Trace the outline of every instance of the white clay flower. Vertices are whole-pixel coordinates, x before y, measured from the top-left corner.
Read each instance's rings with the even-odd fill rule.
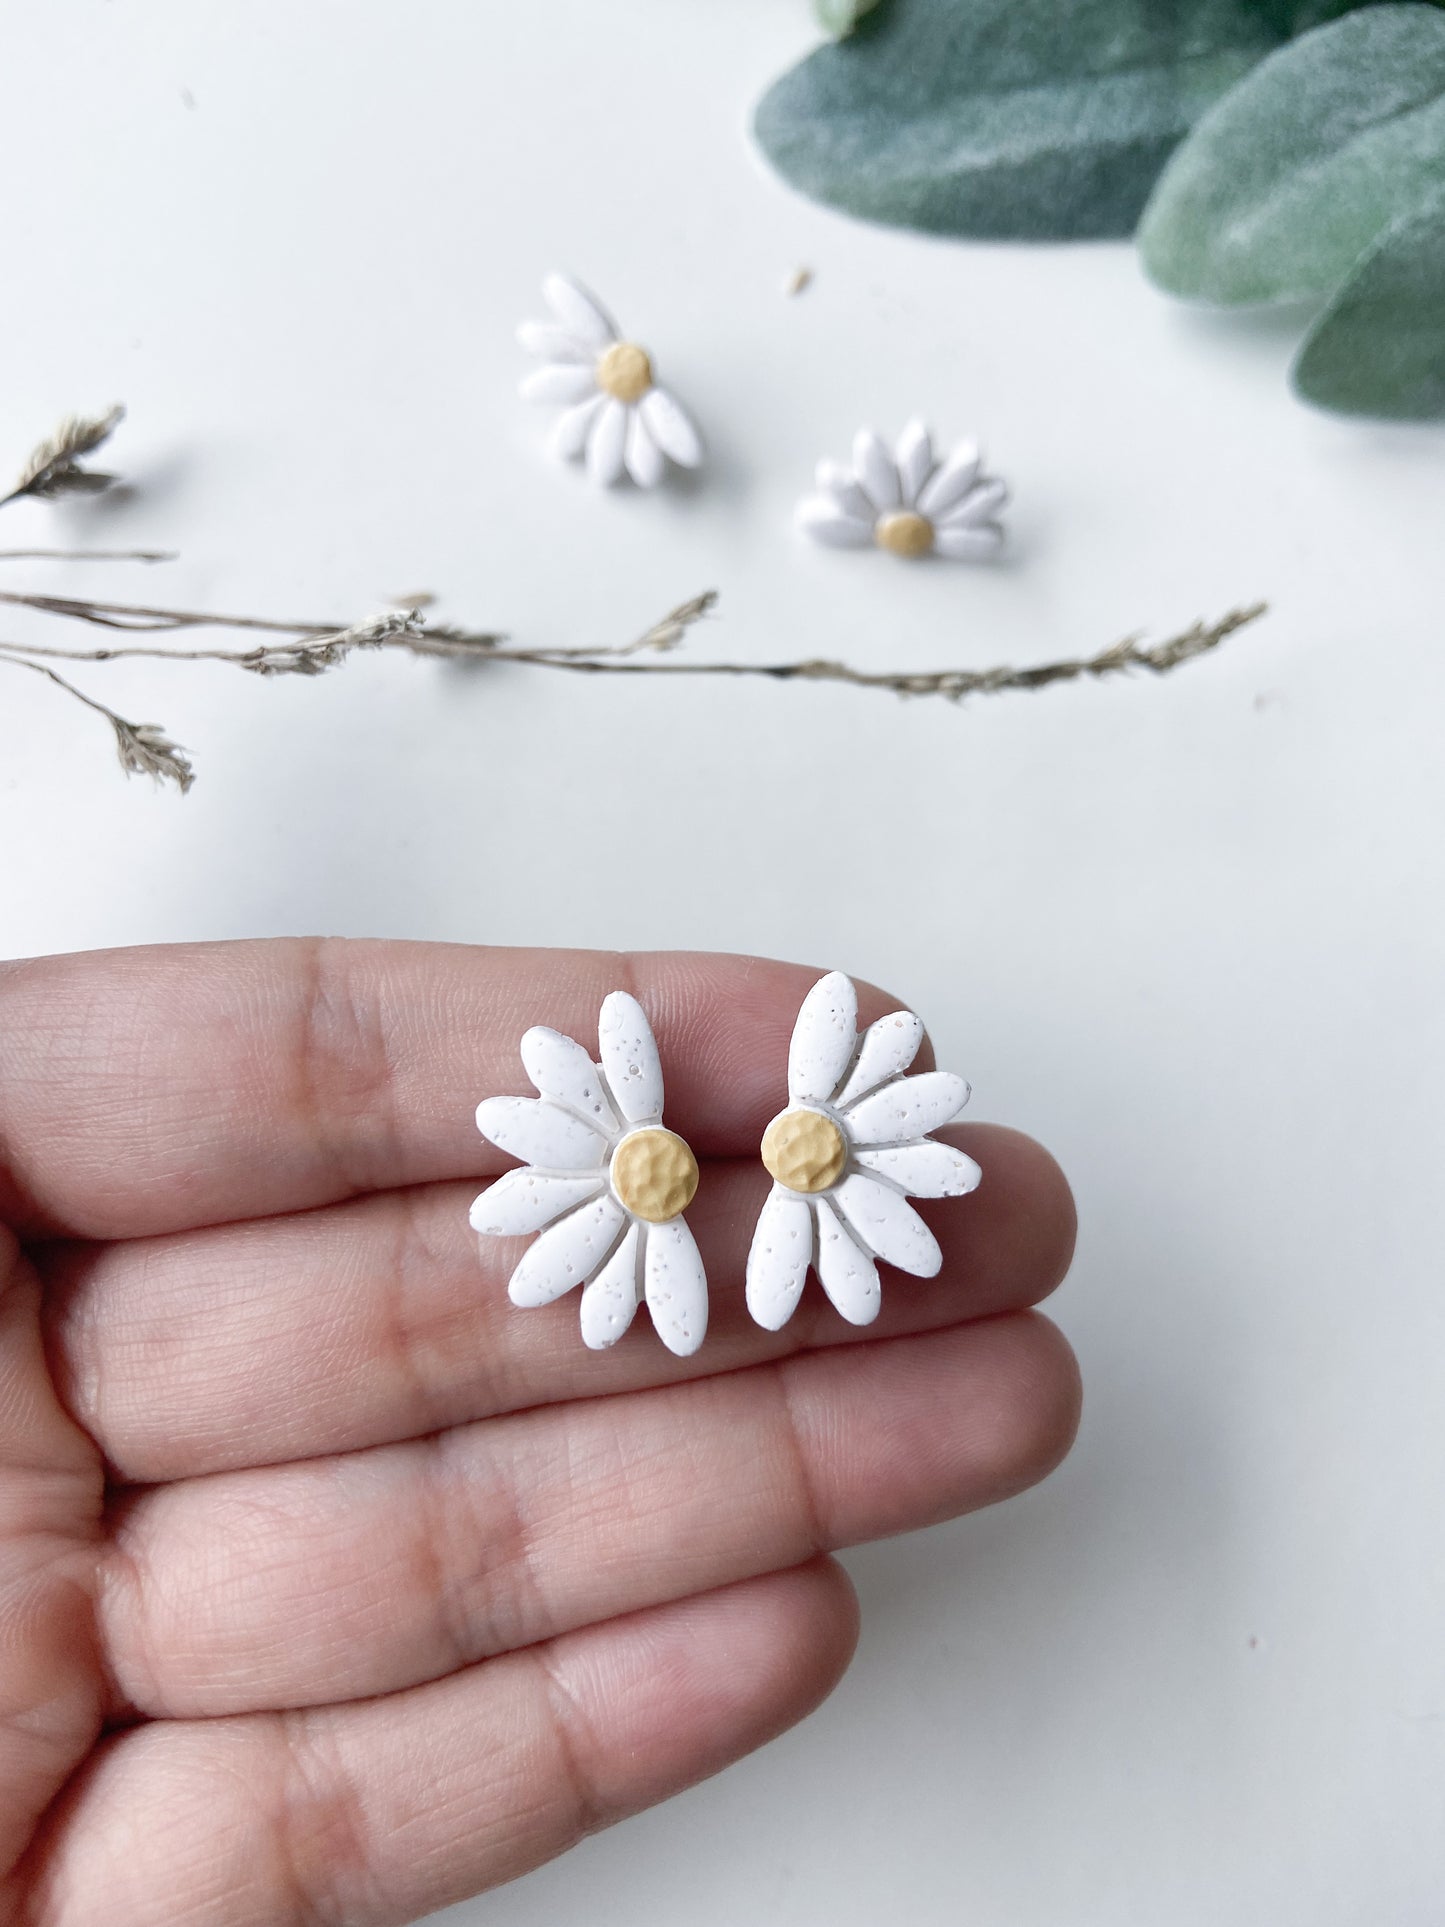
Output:
[[[964,1079],[939,1071],[906,1076],[924,1035],[919,1018],[905,1011],[885,1016],[858,1035],[856,994],[850,979],[835,971],[816,983],[803,1003],[793,1032],[788,1063],[789,1107],[768,1125],[760,1154],[775,1183],[757,1222],[747,1266],[746,1302],[754,1320],[776,1331],[793,1315],[811,1262],[832,1305],[851,1323],[865,1326],[877,1317],[881,1304],[878,1259],[921,1278],[937,1275],[943,1259],[934,1236],[906,1199],[958,1197],[976,1188],[982,1174],[973,1159],[927,1135],[954,1119],[969,1098]]]
[[[642,346],[623,337],[600,303],[576,282],[557,273],[544,280],[542,292],[554,320],[524,323],[517,331],[522,346],[544,364],[521,381],[520,392],[525,399],[565,406],[552,435],[553,451],[566,460],[585,455],[589,478],[604,485],[615,484],[625,471],[639,487],[652,488],[662,479],[667,458],[685,467],[698,467],[703,459],[702,441],[693,420],[671,392],[655,383],[651,358]]]
[[[644,1296],[659,1335],[670,1351],[686,1357],[700,1346],[707,1328],[707,1288],[701,1256],[682,1214],[695,1195],[699,1169],[689,1145],[662,1125],[663,1078],[653,1033],[638,1002],[625,992],[614,992],[604,1000],[599,1017],[600,1064],[595,1064],[583,1046],[547,1027],[530,1028],[521,1040],[521,1059],[540,1096],[487,1098],[476,1110],[478,1129],[497,1146],[525,1162],[488,1186],[471,1207],[470,1222],[479,1233],[509,1237],[541,1231],[511,1275],[508,1296],[521,1308],[549,1304],[580,1283],[582,1337],[591,1349],[605,1349],[623,1336]]]
[[[814,541],[841,548],[874,545],[909,560],[934,554],[953,560],[984,560],[998,553],[1004,532],[996,516],[1009,497],[1005,482],[984,472],[980,450],[973,442],[960,444],[944,459],[936,462],[929,431],[916,420],[906,427],[892,453],[874,431],[863,428],[854,439],[852,467],[824,459],[816,470],[817,493],[801,501],[795,514],[798,527]]]

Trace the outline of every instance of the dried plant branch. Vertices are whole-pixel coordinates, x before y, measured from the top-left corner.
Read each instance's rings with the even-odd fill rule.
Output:
[[[172,782],[184,794],[195,780],[193,768],[181,747],[170,740],[158,725],[133,723],[81,689],[47,665],[13,652],[8,646],[0,645],[0,661],[37,672],[92,710],[103,716],[113,729],[119,760],[125,773],[149,775],[159,782]]]
[[[0,550],[0,560],[32,560],[37,559],[75,561],[135,561],[145,563],[160,563],[177,560],[177,552],[145,549],[121,550],[80,549],[75,550],[41,548],[33,549]]]
[[[115,476],[83,467],[78,460],[103,444],[124,416],[124,407],[118,404],[99,417],[70,416],[64,419],[53,435],[40,443],[32,452],[14,487],[0,499],[0,507],[24,496],[49,499],[72,493],[99,493],[113,484]]]

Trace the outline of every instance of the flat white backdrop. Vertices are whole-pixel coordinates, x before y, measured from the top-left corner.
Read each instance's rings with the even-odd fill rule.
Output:
[[[6,509],[3,542],[176,546],[167,569],[5,563],[5,584],[342,620],[427,589],[447,615],[551,644],[625,640],[686,595],[717,586],[720,613],[691,649],[761,661],[828,652],[874,668],[1042,660],[1269,597],[1269,619],[1177,676],[946,706],[823,687],[486,673],[373,657],[309,684],[165,663],[89,670],[86,685],[190,746],[200,778],[186,799],[120,777],[101,723],[20,671],[2,683],[0,947],[5,953],[314,930],[506,942],[717,947],[792,955],[882,980],[922,1011],[985,1114],[1034,1130],[1064,1159],[1082,1207],[1079,1262],[1055,1309],[1082,1357],[1089,1406],[1076,1455],[1045,1488],[996,1512],[852,1557],[866,1628],[852,1675],[812,1722],[718,1780],[447,1918],[510,1927],[572,1922],[913,1926],[1435,1927],[1445,1886],[1441,1276],[1442,592],[1445,432],[1333,422],[1291,399],[1284,378],[1297,323],[1190,316],[1145,286],[1130,249],[955,246],[853,225],[790,196],[747,149],[748,105],[811,38],[804,0],[411,1],[60,0],[8,11],[0,116],[9,157],[0,360],[0,454],[13,466],[62,412],[123,399],[132,412],[113,449],[133,491],[93,506]],[[594,282],[700,416],[713,449],[706,475],[653,497],[596,495],[540,452],[546,418],[516,401],[513,329],[554,264]],[[1007,565],[974,571],[807,550],[788,526],[813,464],[867,419],[891,434],[917,411],[946,439],[977,432],[1018,491]],[[63,640],[43,619],[7,611],[2,633]]]

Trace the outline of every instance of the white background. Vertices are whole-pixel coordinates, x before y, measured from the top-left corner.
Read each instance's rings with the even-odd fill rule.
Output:
[[[821,1714],[756,1759],[450,1919],[513,1927],[573,1922],[978,1927],[1434,1927],[1445,1890],[1440,1226],[1445,678],[1440,629],[1445,432],[1333,422],[1291,399],[1284,376],[1298,323],[1190,316],[1145,286],[1129,247],[974,248],[861,228],[791,197],[747,150],[749,103],[811,38],[804,0],[487,1],[59,0],[7,10],[0,116],[8,156],[0,340],[0,454],[13,467],[61,413],[124,399],[132,412],[113,449],[134,493],[97,506],[8,508],[0,540],[176,546],[168,569],[5,563],[7,584],[344,620],[425,588],[450,615],[541,643],[619,642],[705,586],[723,599],[692,651],[760,661],[829,652],[870,667],[1040,661],[1268,596],[1269,619],[1177,676],[944,706],[826,687],[591,679],[367,658],[312,684],[189,665],[91,668],[86,685],[189,745],[200,774],[189,798],[121,777],[100,721],[18,670],[0,683],[0,948],[7,952],[315,930],[493,941],[730,947],[846,966],[914,1002],[988,1114],[1034,1130],[1064,1159],[1082,1206],[1080,1259],[1056,1311],[1082,1357],[1089,1406],[1076,1455],[1044,1489],[995,1513],[852,1557],[866,1618],[855,1670]],[[594,282],[705,423],[713,460],[697,484],[602,498],[540,453],[547,418],[516,401],[514,328],[554,264]],[[945,439],[976,431],[1016,488],[1011,561],[992,572],[807,550],[788,526],[813,464],[867,419],[891,434],[921,411]],[[2,633],[85,643],[93,634],[9,611]]]

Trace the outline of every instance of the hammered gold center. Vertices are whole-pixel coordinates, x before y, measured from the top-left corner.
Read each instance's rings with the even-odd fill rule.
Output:
[[[653,386],[653,373],[649,356],[641,346],[630,342],[615,342],[598,357],[595,370],[596,383],[603,391],[626,404],[636,403]]]
[[[788,1111],[775,1118],[765,1132],[761,1146],[762,1162],[777,1182],[799,1193],[823,1192],[838,1182],[847,1163],[848,1147],[842,1130],[831,1119],[816,1111],[801,1109]]]
[[[909,559],[917,559],[930,553],[934,545],[934,528],[927,518],[913,511],[898,511],[886,515],[878,521],[874,534],[875,543],[892,554]]]
[[[692,1202],[700,1178],[695,1157],[684,1140],[664,1128],[646,1128],[627,1135],[618,1146],[611,1163],[611,1184],[622,1205],[636,1217],[650,1223],[664,1223],[678,1216]]]

